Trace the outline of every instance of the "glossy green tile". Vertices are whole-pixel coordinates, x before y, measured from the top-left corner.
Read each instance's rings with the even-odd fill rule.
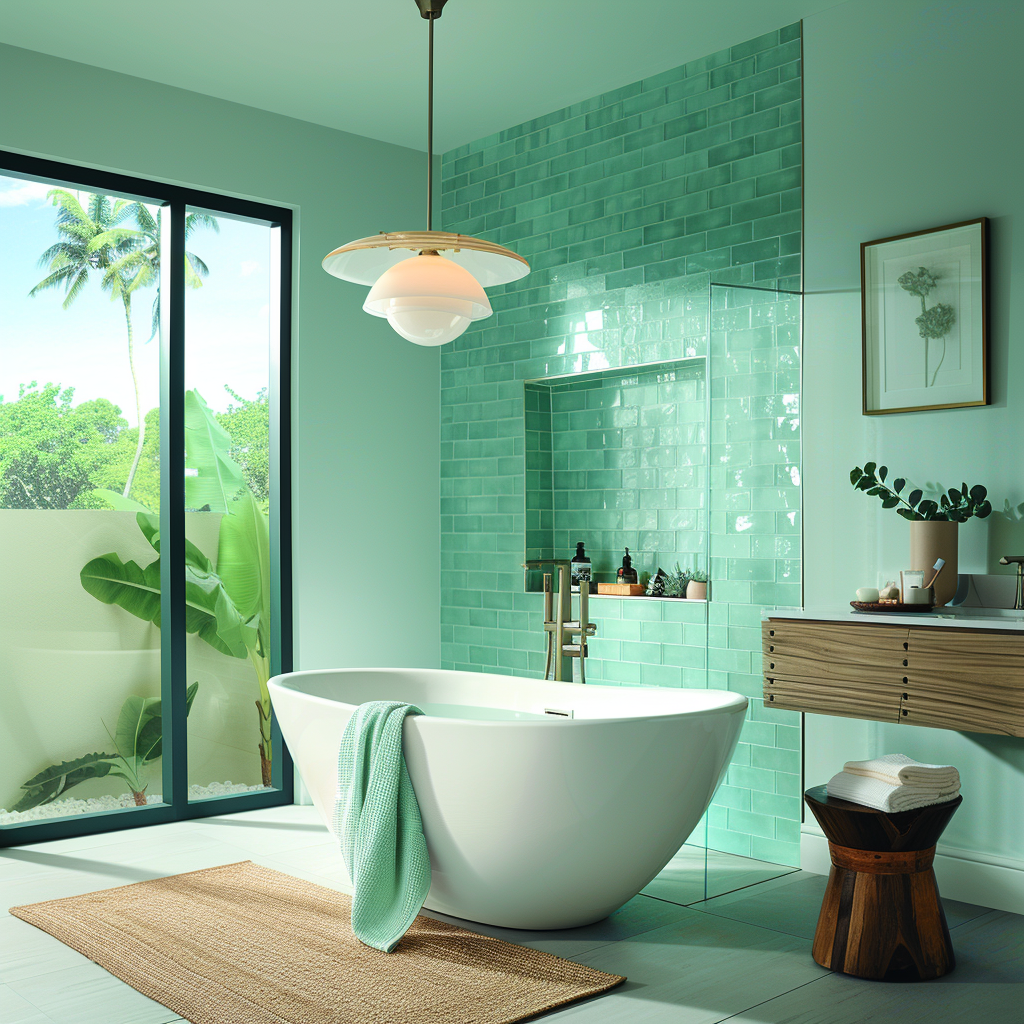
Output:
[[[707,276],[737,284],[799,275],[800,231],[799,30],[794,26],[550,114],[445,155],[443,163],[443,227],[483,233],[529,258],[533,272],[521,282],[490,290],[494,315],[442,350],[442,658],[445,666],[536,675],[544,669],[539,595],[522,593],[524,550],[568,555],[581,527],[597,573],[613,574],[627,543],[645,571],[712,558],[712,603],[596,599],[592,611],[601,631],[593,646],[589,677],[610,685],[723,686],[756,696],[761,604],[799,601],[798,493],[785,468],[799,465],[798,409],[786,402],[798,389],[798,326],[757,294],[716,288],[711,387],[685,380],[650,388],[588,379],[585,371],[638,363],[678,361],[683,355],[708,352]],[[713,846],[792,859],[798,846],[793,805],[799,794],[797,717],[751,705],[744,738],[708,834]],[[522,379],[583,373],[575,384],[522,391]]]

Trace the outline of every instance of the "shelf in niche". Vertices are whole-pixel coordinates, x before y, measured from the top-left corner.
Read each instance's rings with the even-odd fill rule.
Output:
[[[578,541],[583,541],[591,558],[595,582],[613,582],[625,548],[629,547],[634,566],[641,574],[673,569],[677,562],[691,568],[706,568],[708,521],[708,369],[705,357],[682,359],[525,381],[524,426],[526,445],[526,558],[570,558]],[[526,572],[526,591],[541,590],[542,571]],[[638,598],[601,595],[624,601]]]

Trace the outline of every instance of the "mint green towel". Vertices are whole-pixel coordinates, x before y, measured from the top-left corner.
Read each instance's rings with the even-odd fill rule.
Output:
[[[418,914],[431,884],[431,872],[420,812],[404,758],[402,743],[403,724],[407,714],[423,714],[416,706],[402,702],[376,701],[359,705],[348,722],[339,746],[337,791],[333,825],[354,886],[351,917],[354,934],[363,944],[391,953]]]

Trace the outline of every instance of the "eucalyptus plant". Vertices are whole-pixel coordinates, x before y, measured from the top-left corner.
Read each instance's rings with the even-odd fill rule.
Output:
[[[855,467],[850,474],[851,483],[856,489],[881,499],[883,508],[896,510],[899,515],[911,521],[948,521],[962,523],[973,517],[983,519],[991,515],[992,507],[987,497],[987,489],[981,485],[970,487],[964,482],[960,488],[951,488],[940,495],[938,501],[924,498],[924,492],[916,487],[903,496],[908,482],[903,478],[894,478],[891,484],[887,484],[888,468],[869,461],[862,467]]]

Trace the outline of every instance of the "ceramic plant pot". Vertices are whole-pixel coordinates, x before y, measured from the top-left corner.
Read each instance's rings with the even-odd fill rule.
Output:
[[[693,600],[707,600],[707,583],[691,580],[687,584],[685,594],[686,599]]]
[[[957,522],[937,521],[911,521],[910,526],[910,569],[925,571],[925,584],[932,577],[934,563],[941,557],[946,561],[934,585],[936,608],[948,603],[956,593],[958,585],[958,526]]]

